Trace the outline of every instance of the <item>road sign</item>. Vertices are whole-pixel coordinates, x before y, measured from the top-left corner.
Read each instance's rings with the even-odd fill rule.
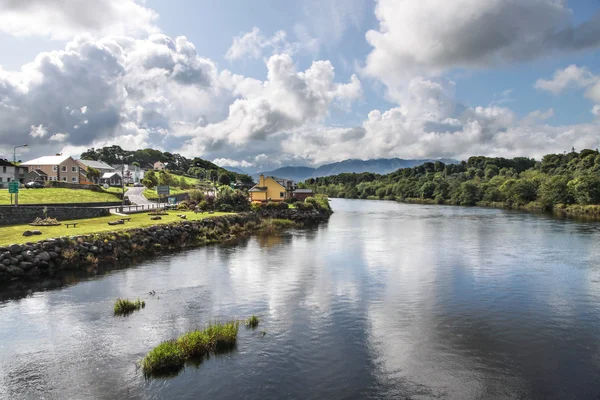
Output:
[[[14,194],[18,193],[19,186],[19,182],[15,181],[12,181],[8,183],[8,185],[9,193]]]
[[[168,186],[157,186],[156,189],[157,194],[160,196],[169,196],[170,192],[170,187]]]

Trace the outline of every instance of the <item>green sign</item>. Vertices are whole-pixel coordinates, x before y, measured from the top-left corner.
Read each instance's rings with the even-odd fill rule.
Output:
[[[14,194],[18,193],[19,186],[19,182],[13,181],[12,181],[8,183],[8,185],[9,193]]]
[[[158,195],[161,196],[169,196],[170,192],[170,187],[168,186],[157,186],[156,189]]]

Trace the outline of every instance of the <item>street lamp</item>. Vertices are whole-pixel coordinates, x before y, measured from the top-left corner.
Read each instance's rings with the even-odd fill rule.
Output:
[[[13,163],[16,163],[16,149],[22,147],[28,147],[28,144],[23,144],[25,145],[19,145],[14,147],[13,152]]]

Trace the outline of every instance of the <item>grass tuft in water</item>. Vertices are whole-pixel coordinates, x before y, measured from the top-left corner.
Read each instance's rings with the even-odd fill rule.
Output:
[[[257,316],[253,315],[246,321],[246,326],[253,329],[257,327],[259,323],[259,319]]]
[[[203,330],[196,330],[185,334],[175,340],[164,342],[148,353],[141,363],[142,368],[145,376],[161,376],[179,372],[184,366],[185,361],[201,358],[210,354],[210,352],[217,353],[230,350],[236,345],[239,323],[237,322],[211,324]]]
[[[128,299],[124,299],[118,298],[115,303],[114,308],[114,315],[126,315],[140,309],[145,308],[145,301],[138,299],[135,302]]]

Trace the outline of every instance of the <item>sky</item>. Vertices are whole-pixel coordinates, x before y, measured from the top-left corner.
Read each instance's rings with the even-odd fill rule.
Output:
[[[351,158],[467,158],[472,155],[540,157],[544,154],[600,147],[600,0],[458,0],[447,2],[432,0],[302,0],[293,2],[274,0],[171,0],[0,0],[0,105],[0,157],[12,159],[15,145],[29,144],[16,152],[18,160],[58,153],[76,156],[89,148],[117,144],[130,151],[148,147],[211,160],[224,167],[266,170],[288,165],[316,166]]]

